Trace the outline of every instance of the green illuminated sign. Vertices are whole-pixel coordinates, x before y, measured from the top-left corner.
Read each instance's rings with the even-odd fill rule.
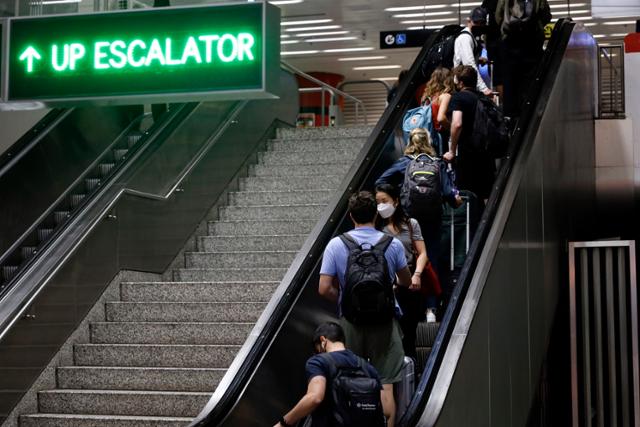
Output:
[[[162,8],[141,11],[10,19],[8,34],[8,78],[5,87],[7,101],[39,100],[51,103],[95,102],[128,103],[165,98],[169,100],[252,98],[270,96],[269,87],[279,69],[279,10],[266,2],[189,8]]]

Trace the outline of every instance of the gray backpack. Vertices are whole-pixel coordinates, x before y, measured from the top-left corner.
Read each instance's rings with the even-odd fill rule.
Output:
[[[405,176],[400,195],[401,204],[407,215],[412,218],[438,217],[441,213],[442,205],[442,199],[440,177],[440,166],[438,160],[426,154],[421,154],[412,158],[405,171]]]

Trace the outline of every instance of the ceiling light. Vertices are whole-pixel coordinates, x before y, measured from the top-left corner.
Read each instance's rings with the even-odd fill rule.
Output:
[[[359,38],[354,36],[353,36],[350,36],[346,37],[338,37],[320,38],[316,38],[306,39],[305,41],[309,43],[320,42],[331,42],[340,41],[355,40]]]
[[[416,6],[400,7],[395,7],[385,8],[384,11],[391,12],[395,12],[410,11],[419,10],[436,9],[445,8],[449,6],[448,4],[437,4],[433,5]]]
[[[609,22],[604,22],[601,24],[606,25],[631,25],[636,23],[636,21],[607,21]]]
[[[578,20],[590,20],[594,18],[591,16],[583,16],[581,17],[572,17],[572,19],[577,21]]]
[[[412,26],[407,28],[407,30],[416,30],[435,29],[441,29],[442,27],[442,25],[428,25],[426,26]]]
[[[347,30],[342,30],[340,31],[334,31],[318,32],[306,33],[296,34],[297,37],[302,37],[302,38],[306,37],[321,36],[325,36],[336,35],[347,34],[350,32]]]
[[[602,34],[601,34],[597,34],[592,36],[595,38],[603,38],[607,36]]]
[[[589,27],[594,26],[599,24],[596,23],[584,23],[583,25],[587,27]]]
[[[291,21],[283,21],[281,22],[281,26],[305,25],[315,24],[328,23],[333,21],[333,19],[328,18],[326,19],[307,20]]]
[[[589,13],[592,11],[584,9],[582,10],[572,10],[568,11],[568,10],[557,11],[553,11],[552,13],[558,15],[564,15],[564,14],[568,15],[579,14]]]
[[[564,4],[553,4],[548,7],[553,8],[559,8],[566,7],[566,3]],[[582,7],[586,6],[586,3],[578,3],[574,4],[569,4],[570,7]]]
[[[302,55],[311,54],[315,54],[320,52],[317,50],[307,50],[305,51],[282,51],[281,54],[283,56]]]
[[[389,81],[393,81],[398,80],[398,77],[375,77],[370,79],[371,80],[376,80]]]
[[[410,25],[420,24],[435,23],[441,23],[448,22],[457,21],[458,18],[454,17],[450,17],[450,18],[428,19],[430,20],[414,20],[400,21],[401,24]],[[441,26],[437,26],[438,29]]]
[[[453,11],[441,11],[439,12],[415,13],[409,14],[400,14],[394,15],[391,17],[398,18],[409,18],[426,17],[435,16],[450,15],[454,13]]]
[[[350,57],[340,58],[337,60],[342,62],[346,61],[357,61],[378,60],[385,59],[388,57],[386,56],[366,56],[364,57]]]
[[[292,35],[285,34],[281,34],[281,36],[279,37],[284,38],[290,38],[291,36]]]
[[[296,44],[300,43],[300,40],[284,40],[280,42],[281,45],[292,44]]]
[[[400,65],[376,65],[372,66],[363,66],[353,67],[353,70],[376,70],[391,69],[395,69],[402,68],[402,66]]]
[[[270,1],[268,2],[274,5],[281,5],[296,4],[301,3],[305,0],[278,0],[274,1]]]
[[[304,27],[294,28],[286,28],[285,31],[290,32],[304,32],[308,31],[325,30],[335,29],[339,29],[342,27],[339,25],[327,25],[325,26]]]
[[[355,47],[353,48],[347,48],[327,49],[323,50],[324,53],[333,53],[350,52],[365,51],[369,51],[375,49],[372,47]]]
[[[482,4],[482,2],[461,2],[463,3],[455,4],[454,2],[453,6],[455,7],[459,6],[464,7],[470,7],[481,6]]]

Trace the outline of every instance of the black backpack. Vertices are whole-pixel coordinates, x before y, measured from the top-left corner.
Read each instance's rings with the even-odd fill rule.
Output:
[[[455,41],[463,32],[464,27],[456,24],[444,26],[439,32],[438,39],[429,51],[422,65],[422,73],[425,79],[430,79],[431,75],[436,68],[441,66],[449,69],[453,68]],[[474,46],[478,47],[474,37],[469,32],[464,32],[474,40]]]
[[[395,311],[395,302],[392,282],[389,274],[387,262],[385,257],[385,253],[393,238],[385,234],[374,246],[367,243],[360,245],[348,233],[340,235],[342,242],[348,247],[349,253],[345,278],[345,284],[341,302],[342,315],[351,323],[359,325],[367,325],[385,323],[393,318]]]
[[[382,408],[379,383],[376,379],[371,377],[365,366],[364,359],[357,357],[358,363],[357,367],[340,365],[330,353],[321,353],[321,357],[327,362],[330,368],[330,378],[325,396],[330,397],[330,405],[333,422],[332,426],[339,427],[384,427],[386,423]]]
[[[421,154],[414,157],[407,166],[403,183],[400,195],[400,202],[407,215],[412,218],[421,218],[436,217],[441,214],[442,206],[442,202],[440,169],[440,165],[438,161],[426,154]]]
[[[507,0],[504,6],[504,12],[502,19],[501,31],[504,36],[510,38],[529,38],[542,31],[544,27],[552,18],[549,5],[547,0]]]
[[[509,137],[508,128],[503,113],[490,98],[480,94],[476,106],[475,115],[472,134],[469,146],[473,152],[483,153],[487,153],[496,158],[500,158],[505,155],[508,147]]]

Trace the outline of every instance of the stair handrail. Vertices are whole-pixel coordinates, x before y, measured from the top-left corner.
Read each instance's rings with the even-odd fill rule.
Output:
[[[385,81],[378,79],[373,78],[369,80],[347,80],[342,82],[338,85],[338,89],[342,90],[345,86],[350,85],[355,85],[374,84],[378,84],[383,85],[387,93],[391,90],[392,86]]]
[[[613,45],[611,46],[599,46],[598,71],[598,90],[599,94],[598,101],[599,118],[619,118],[624,117],[626,108],[625,97],[624,64],[624,58],[621,62],[621,66],[617,67],[614,63],[612,56],[608,51],[614,49],[619,49],[619,55],[624,55],[624,47],[621,45]],[[611,110],[605,113],[609,115],[603,116],[603,110],[602,106],[603,92],[602,63],[599,58],[604,58],[608,64],[612,72],[609,79]],[[615,110],[618,103],[618,92],[615,88],[615,81],[620,81],[620,110]]]
[[[335,105],[335,101],[336,95],[352,101],[355,103],[357,113],[359,108],[362,108],[364,120],[364,124],[367,125],[367,116],[366,107],[363,101],[353,96],[310,75],[304,72],[298,68],[290,64],[285,61],[281,60],[281,67],[309,81],[318,85],[322,89],[322,100],[324,104],[324,91],[331,93],[331,106]],[[324,118],[324,105],[321,112]],[[322,123],[324,127],[324,119]]]

